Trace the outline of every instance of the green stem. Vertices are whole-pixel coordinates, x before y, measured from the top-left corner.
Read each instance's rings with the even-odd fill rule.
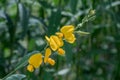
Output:
[[[80,25],[79,23],[75,29],[76,30],[83,26],[83,23],[80,23]]]
[[[23,67],[22,66],[18,66],[18,67],[7,75],[3,78],[1,79],[4,80],[15,72],[19,69]],[[25,62],[20,65],[23,65],[27,64],[27,61],[25,61]]]
[[[11,72],[3,78],[0,80],[4,80],[15,72],[15,70]]]
[[[90,21],[96,17],[94,16],[86,18],[83,22],[82,20],[82,23],[79,23],[75,29],[76,30],[84,26],[82,25],[86,23],[89,21]]]

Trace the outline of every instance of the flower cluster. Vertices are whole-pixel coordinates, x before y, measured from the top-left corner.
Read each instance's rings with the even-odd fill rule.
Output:
[[[74,43],[76,39],[74,33],[75,28],[74,27],[73,25],[66,25],[68,26],[63,26],[60,30],[60,31],[55,33],[55,35],[51,35],[50,37],[46,36],[45,37],[49,45],[45,51],[45,55],[44,56],[41,54],[43,53],[37,53],[31,56],[28,61],[29,65],[27,66],[27,70],[31,72],[33,72],[35,68],[37,68],[43,63],[41,62],[48,63],[51,65],[54,65],[55,64],[55,60],[54,60],[51,58],[50,58],[52,51],[57,51],[59,55],[64,55],[65,54],[65,50],[62,48],[64,44],[64,41],[62,40],[64,40],[69,43]],[[43,56],[44,57],[44,62],[43,60]]]
[[[51,35],[49,39],[46,35],[45,37],[48,42],[50,47],[53,51],[57,51],[60,55],[64,55],[65,53],[65,52],[62,48],[62,47],[64,44],[63,40],[65,39],[68,43],[74,43],[74,42],[76,39],[74,33],[73,35],[74,31],[74,26],[70,25],[67,26],[63,26],[60,30],[60,32],[56,32],[55,34],[57,35]]]

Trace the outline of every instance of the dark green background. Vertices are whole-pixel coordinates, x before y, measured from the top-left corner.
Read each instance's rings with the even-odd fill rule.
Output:
[[[60,56],[55,53],[51,57],[56,60],[56,62],[55,66],[45,65],[44,64],[38,69],[34,72],[30,73],[26,70],[26,66],[15,73],[19,73],[24,74],[27,76],[25,80],[120,80],[120,1],[118,0],[0,0],[0,78],[4,77],[6,75],[10,72],[15,69],[16,62],[17,64],[23,56],[28,54],[28,52],[31,52],[36,50],[40,51],[44,49],[46,42],[44,36],[47,35],[49,36],[53,34],[57,31],[59,31],[60,27],[70,24],[75,25],[75,26],[80,23],[83,18],[87,13],[89,9],[93,9],[96,10],[96,19],[83,25],[84,26],[80,29],[83,31],[91,32],[89,33],[91,34],[86,36],[76,35],[77,41],[73,44],[69,44],[65,42],[64,48],[66,52],[66,56],[64,57]]]

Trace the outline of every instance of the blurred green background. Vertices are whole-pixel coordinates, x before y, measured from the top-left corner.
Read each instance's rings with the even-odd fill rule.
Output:
[[[70,24],[75,25],[75,26],[80,23],[83,18],[87,13],[90,10],[88,9],[92,9],[96,10],[96,19],[83,25],[82,29],[80,30],[90,32],[90,35],[85,36],[77,35],[76,34],[77,39],[75,43],[74,44],[70,44],[66,43],[65,44],[64,48],[66,52],[66,56],[52,55],[52,58],[56,60],[56,62],[55,66],[45,65],[44,64],[38,69],[35,72],[31,73],[26,70],[26,66],[23,68],[17,71],[16,73],[20,73],[26,75],[26,76],[25,80],[120,80],[120,1],[118,0],[0,0],[0,78],[2,78],[15,69],[15,65],[21,60],[23,56],[28,54],[28,52],[31,52],[36,50],[40,51],[44,49],[46,42],[44,36],[47,35],[49,36],[53,34],[61,28],[62,26]]]

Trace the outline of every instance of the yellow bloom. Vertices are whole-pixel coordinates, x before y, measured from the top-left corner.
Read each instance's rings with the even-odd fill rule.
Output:
[[[55,63],[55,60],[54,60],[50,58],[48,58],[48,63],[52,65],[52,67]]]
[[[63,33],[59,32],[54,33],[60,38],[63,38]]]
[[[71,34],[66,34],[65,37],[66,41],[70,43],[74,43],[76,39],[74,34],[70,33]]]
[[[58,48],[63,46],[63,42],[62,39],[57,36],[54,35],[50,37],[50,41],[52,38],[56,44],[57,44]]]
[[[50,46],[53,51],[56,51],[58,48],[63,46],[63,40],[57,36],[56,35],[52,35],[52,37],[51,35],[49,39],[47,36],[45,37],[48,42]]]
[[[65,40],[66,38],[66,41],[70,43],[74,43],[74,42],[76,39],[74,34],[73,33],[75,29],[74,30],[74,26],[70,25],[66,26],[64,26],[59,30],[63,33]]]
[[[29,64],[27,67],[27,70],[31,72],[35,71],[34,70],[34,67],[33,66]]]
[[[34,70],[34,68],[38,68],[42,63],[42,54],[40,53],[39,53],[32,55],[29,59],[28,61],[29,65],[27,66],[27,70],[31,72],[35,71]]]
[[[56,51],[58,51],[58,54],[63,55],[65,54],[65,51],[61,48],[60,48]]]
[[[50,48],[47,48],[45,52],[44,63],[46,63],[48,59],[51,54],[51,52]]]
[[[52,59],[48,57],[51,55],[51,49],[49,48],[47,48],[45,52],[44,63],[48,63],[52,65],[56,64],[54,63],[56,62]]]
[[[59,30],[64,34],[73,33],[74,31],[74,26],[72,25],[66,25],[68,26],[64,26]]]

